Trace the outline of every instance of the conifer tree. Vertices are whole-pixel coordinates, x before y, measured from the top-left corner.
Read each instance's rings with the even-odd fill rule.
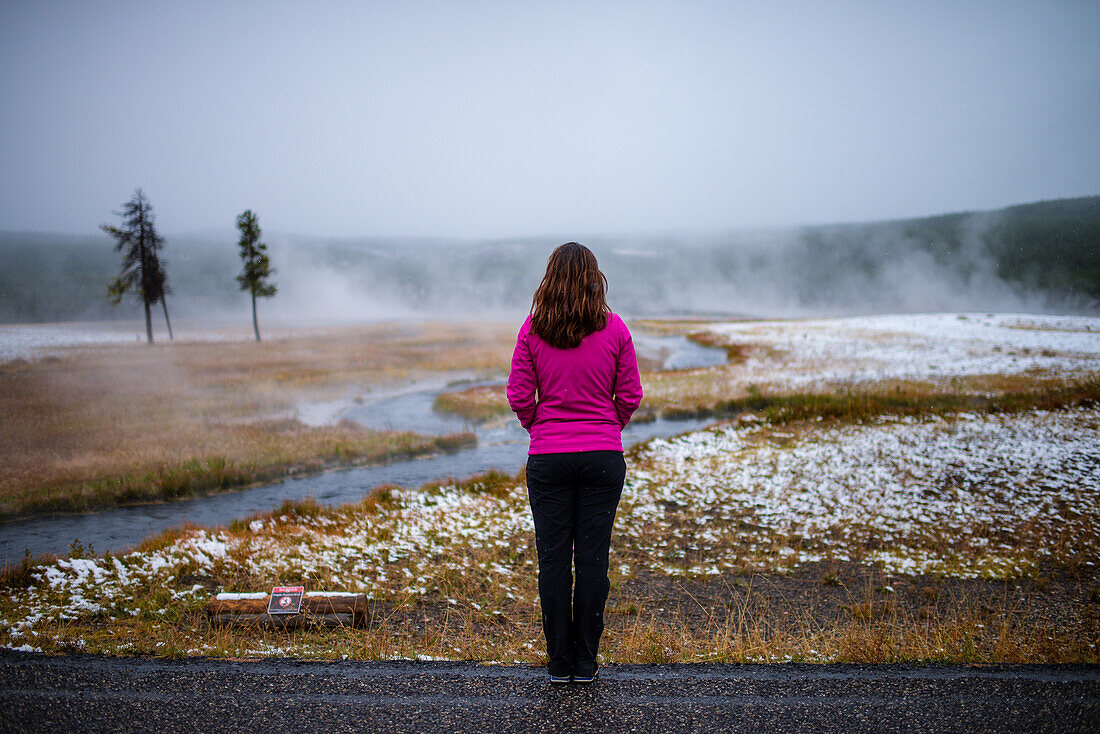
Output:
[[[153,209],[140,187],[121,210],[114,213],[123,219],[121,226],[102,224],[101,229],[115,239],[115,250],[122,253],[121,273],[109,282],[107,294],[113,305],[118,305],[126,293],[132,293],[143,303],[148,343],[153,343],[151,316],[151,306],[159,301],[162,305],[170,339],[172,332],[166,304],[166,294],[171,293],[166,274],[166,262],[161,252],[167,242],[156,231]]]
[[[240,254],[243,264],[242,272],[237,277],[241,290],[250,292],[252,308],[252,318],[256,342],[261,340],[258,325],[256,306],[256,297],[270,297],[276,294],[276,285],[268,281],[275,271],[271,267],[266,244],[260,242],[261,232],[256,215],[250,209],[237,216],[236,225],[241,234],[239,242]]]

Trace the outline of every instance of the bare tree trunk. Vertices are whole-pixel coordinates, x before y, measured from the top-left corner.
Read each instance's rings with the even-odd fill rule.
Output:
[[[141,274],[141,281],[142,293],[147,331],[147,337],[148,343],[153,344],[153,335],[151,323],[151,315],[146,268],[147,262],[145,244],[145,236],[144,219],[142,219],[139,234],[139,247]]]
[[[252,294],[252,310],[253,322],[255,337],[257,342],[261,342],[260,333],[258,327],[258,323],[256,309],[256,297],[254,291]]]
[[[143,299],[148,343],[153,344],[153,335],[151,321],[150,305],[147,299]]]
[[[171,325],[166,305],[166,296],[162,295],[161,300],[165,318],[169,337],[170,341],[174,339]]]

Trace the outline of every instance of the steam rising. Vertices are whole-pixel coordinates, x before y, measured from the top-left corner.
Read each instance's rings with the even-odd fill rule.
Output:
[[[901,225],[852,226],[807,230],[775,230],[709,238],[590,239],[587,243],[594,251],[610,283],[609,302],[615,310],[630,315],[738,315],[774,317],[925,311],[1095,312],[1097,302],[1082,296],[1042,290],[1005,279],[982,237],[996,221],[995,215],[972,215],[950,251],[906,234]],[[276,318],[299,322],[357,321],[397,317],[466,318],[512,318],[526,312],[556,241],[465,243],[403,243],[388,247],[362,242],[323,243],[286,239],[273,246],[274,256],[286,263],[281,272],[283,289],[271,312]]]
[[[708,236],[647,236],[475,241],[398,239],[324,239],[295,236],[267,236],[279,294],[258,304],[261,325],[317,325],[397,319],[514,319],[526,313],[550,252],[565,240],[578,239],[593,249],[609,282],[609,303],[621,314],[639,316],[712,315],[723,316],[786,317],[920,311],[984,311],[1096,313],[1100,306],[1100,196],[1016,206],[1003,210],[888,222],[747,231]],[[105,285],[118,266],[109,242],[47,235],[0,235],[0,322],[89,320],[138,317],[135,302],[112,310],[104,299]],[[241,269],[232,232],[200,237],[169,237],[167,253],[172,312],[184,318],[233,323],[247,319],[249,304],[233,278]]]
[[[273,247],[274,255],[290,264],[279,272],[284,288],[270,308],[271,317],[290,323],[326,323],[394,318],[473,319],[517,318],[529,309],[532,295],[542,277],[548,255],[561,242],[551,241],[472,243],[403,243],[388,257],[369,244],[343,243],[336,248],[322,243],[287,240]],[[662,241],[640,243],[615,240],[589,242],[610,282],[609,301],[618,312],[639,315],[710,313],[747,313],[775,315],[797,311],[799,301],[789,286],[781,287],[783,265],[775,258],[785,246],[779,241],[771,251]],[[775,287],[770,289],[760,281],[761,272],[743,267],[753,260],[763,263]]]

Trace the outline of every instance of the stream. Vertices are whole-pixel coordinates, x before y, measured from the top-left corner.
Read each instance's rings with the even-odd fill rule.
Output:
[[[462,478],[494,469],[515,475],[526,461],[528,435],[513,416],[474,426],[461,417],[440,414],[431,409],[436,395],[457,388],[452,382],[440,380],[408,386],[399,391],[364,396],[361,403],[349,403],[334,410],[327,419],[352,419],[371,429],[412,430],[426,435],[472,430],[477,434],[478,445],[457,452],[396,461],[390,463],[333,470],[309,476],[290,478],[251,488],[176,501],[121,507],[86,514],[58,515],[0,524],[0,564],[19,563],[27,550],[33,556],[49,553],[64,554],[76,538],[97,553],[126,551],[148,536],[187,522],[203,526],[227,525],[232,520],[271,510],[286,500],[294,501],[311,497],[323,504],[337,505],[358,501],[374,487],[385,483],[413,489],[433,480],[449,477]],[[681,336],[634,335],[638,353],[662,362],[665,370],[709,366],[725,363],[725,350],[701,346]],[[697,419],[673,420],[660,419],[646,423],[631,423],[622,433],[625,448],[651,438],[668,436],[699,428],[712,421]],[[491,383],[466,381],[460,387]]]

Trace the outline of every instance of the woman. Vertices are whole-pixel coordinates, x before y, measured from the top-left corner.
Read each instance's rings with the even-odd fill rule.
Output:
[[[572,241],[557,248],[549,258],[546,274],[534,295],[531,312],[519,333],[511,364],[507,393],[510,406],[531,436],[526,476],[535,529],[539,563],[538,582],[551,681],[555,683],[591,683],[597,675],[597,656],[609,583],[607,576],[612,525],[626,475],[621,433],[640,403],[642,392],[632,338],[624,322],[608,308],[605,298],[607,282],[591,250]],[[572,570],[575,564],[577,581],[574,588]]]

